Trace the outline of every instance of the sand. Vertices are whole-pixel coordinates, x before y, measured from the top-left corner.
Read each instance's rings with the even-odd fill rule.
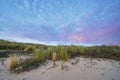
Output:
[[[45,64],[40,66],[39,68],[32,70],[31,71],[18,74],[11,74],[8,70],[7,66],[7,62],[8,62],[6,58],[5,65],[1,65],[0,63],[0,80],[120,80],[120,62],[112,60],[108,60],[98,59],[89,58],[77,57],[78,58],[67,60],[69,61],[65,62],[64,66],[64,70],[61,70],[61,66],[60,61],[58,61],[56,62],[56,66],[53,66],[53,65],[52,61],[46,61],[46,63]]]

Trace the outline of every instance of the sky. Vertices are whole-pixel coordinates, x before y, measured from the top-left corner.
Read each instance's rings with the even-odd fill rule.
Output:
[[[52,45],[60,44],[64,45],[68,44],[85,45],[120,45],[120,0],[0,0],[0,39],[19,42],[36,43]]]

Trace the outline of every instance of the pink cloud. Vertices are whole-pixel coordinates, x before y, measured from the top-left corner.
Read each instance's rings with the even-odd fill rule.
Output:
[[[69,39],[74,42],[79,43],[80,42],[84,42],[85,38],[82,36],[76,35],[74,35],[69,38]]]
[[[79,30],[76,32],[72,34],[73,35],[69,37],[69,40],[76,43],[103,43],[104,45],[104,43],[108,44],[117,43],[117,41],[116,43],[114,37],[115,39],[115,35],[117,35],[116,31],[117,33],[119,29],[117,26],[116,28],[112,27],[114,25],[108,24],[102,24],[100,25],[99,25],[97,29],[95,27],[94,29],[86,28],[85,29],[81,31],[81,29],[79,32]]]

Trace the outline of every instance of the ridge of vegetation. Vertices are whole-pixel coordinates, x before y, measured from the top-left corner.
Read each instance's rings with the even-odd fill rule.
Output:
[[[22,51],[23,54],[28,55],[30,54],[30,58],[24,60],[20,60],[16,63],[14,59],[15,56],[15,60],[16,59],[15,55],[14,57],[11,57],[11,61],[10,66],[13,66],[9,68],[11,69],[9,70],[13,70],[15,72],[19,72],[17,73],[24,71],[33,69],[38,67],[42,64],[47,60],[53,60],[54,62],[53,64],[55,65],[55,61],[58,60],[62,61],[61,62],[61,69],[65,68],[62,66],[64,66],[64,62],[71,58],[79,57],[80,56],[87,57],[98,58],[111,59],[115,60],[120,61],[120,46],[104,46],[106,45],[100,46],[93,46],[89,47],[79,46],[72,45],[68,46],[61,45],[63,46],[51,46],[36,44],[20,43],[4,41],[5,40],[0,40],[0,50],[7,50],[5,51],[13,50]],[[3,53],[0,52],[0,57],[5,57],[6,55],[9,56],[11,55],[10,52],[6,53],[7,52]],[[15,52],[11,51],[12,54],[15,54],[13,53]],[[13,68],[15,69],[12,69]]]

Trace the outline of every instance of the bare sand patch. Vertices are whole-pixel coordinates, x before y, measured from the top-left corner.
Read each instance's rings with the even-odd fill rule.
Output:
[[[57,65],[53,66],[53,62],[48,60],[45,64],[40,66],[38,69],[31,70],[31,71],[18,74],[13,74],[12,72],[12,74],[8,71],[7,66],[8,59],[7,58],[4,65],[1,64],[1,60],[0,63],[0,80],[9,80],[7,79],[12,80],[120,80],[120,62],[112,60],[106,60],[100,59],[88,58],[76,57],[78,58],[67,60],[69,61],[65,62],[64,66],[64,70],[61,70],[61,66],[60,61],[56,61],[56,64]]]

